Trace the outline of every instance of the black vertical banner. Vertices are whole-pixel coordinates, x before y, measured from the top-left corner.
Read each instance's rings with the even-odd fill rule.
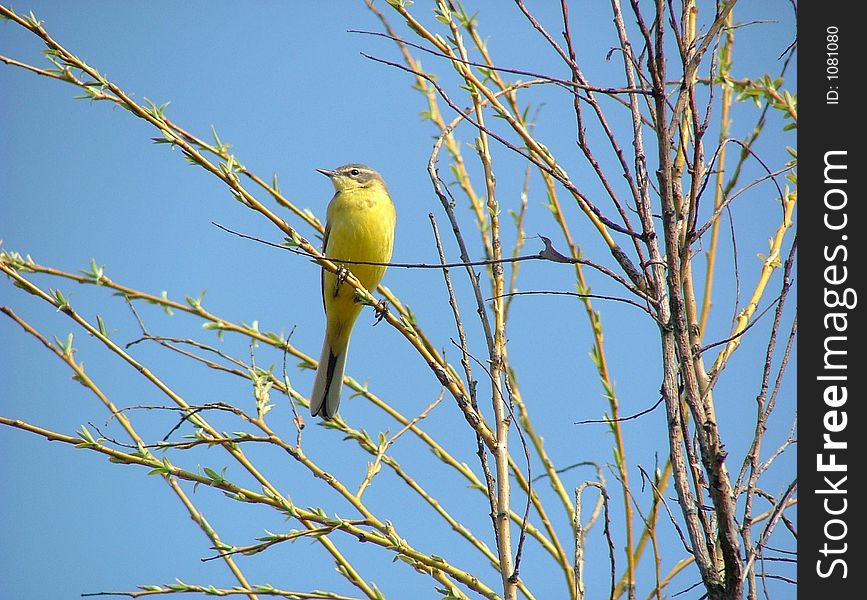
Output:
[[[865,103],[860,97],[867,59],[864,47],[867,30],[860,16],[861,2],[811,1],[798,4],[798,179],[799,183],[798,272],[798,584],[799,598],[864,598],[865,514],[867,507],[867,460],[863,380],[866,376],[862,309],[867,242],[863,201],[864,195],[858,188],[864,160]]]

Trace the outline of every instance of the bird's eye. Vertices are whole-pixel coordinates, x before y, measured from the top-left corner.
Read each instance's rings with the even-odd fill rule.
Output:
[[[350,172],[351,175],[354,176],[358,176],[360,173],[359,169],[353,168]]]

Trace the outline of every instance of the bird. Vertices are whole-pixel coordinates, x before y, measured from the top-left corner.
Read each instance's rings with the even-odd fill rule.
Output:
[[[382,176],[377,171],[363,164],[351,163],[332,170],[316,169],[331,180],[336,192],[328,205],[323,247],[324,255],[342,269],[348,269],[367,290],[374,290],[379,284],[386,270],[386,265],[357,263],[387,263],[391,260],[396,222],[396,210]],[[310,399],[311,415],[332,419],[338,410],[351,333],[362,306],[355,301],[355,288],[345,283],[345,278],[323,268],[321,276],[322,295],[326,321],[323,345]],[[341,263],[341,259],[346,260],[348,264]]]

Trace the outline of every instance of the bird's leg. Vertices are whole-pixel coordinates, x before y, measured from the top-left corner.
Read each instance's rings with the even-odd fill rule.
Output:
[[[388,315],[389,311],[388,303],[385,299],[381,299],[378,303],[374,305],[375,317],[374,326],[378,324]]]
[[[345,282],[349,274],[349,270],[343,265],[339,265],[336,274],[336,280],[333,294],[335,298],[338,295],[340,286]]]

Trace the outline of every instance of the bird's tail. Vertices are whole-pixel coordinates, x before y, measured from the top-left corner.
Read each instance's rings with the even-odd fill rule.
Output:
[[[311,415],[330,419],[337,413],[348,351],[348,342],[335,356],[327,335],[323,346],[316,374],[312,393],[310,399]]]

